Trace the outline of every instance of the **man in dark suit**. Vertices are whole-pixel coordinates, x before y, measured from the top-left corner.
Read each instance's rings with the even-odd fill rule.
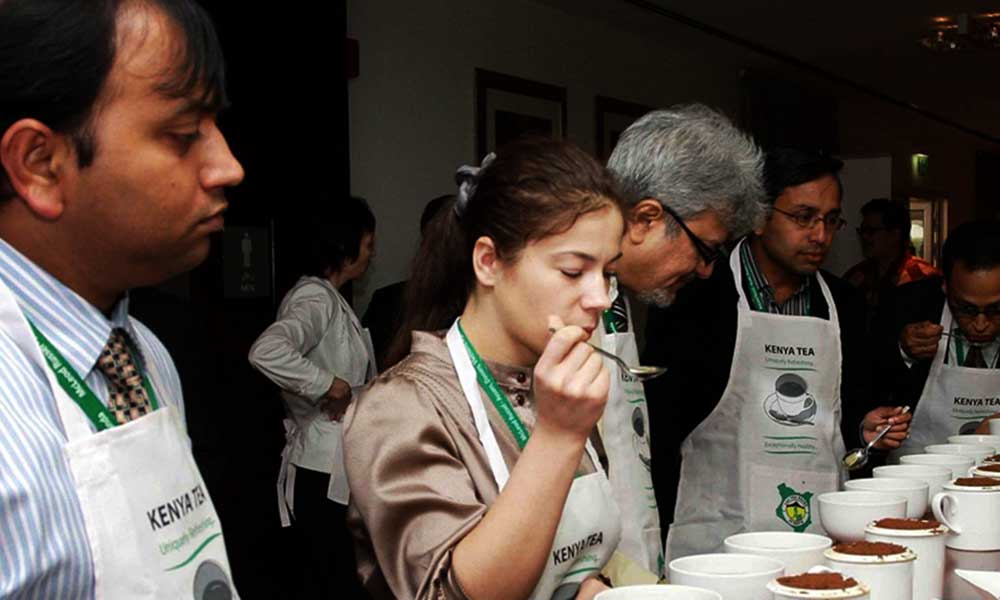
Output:
[[[897,453],[921,452],[924,445],[945,442],[949,435],[975,432],[984,419],[1000,411],[1000,372],[997,368],[1000,341],[1000,222],[988,221],[966,223],[955,229],[945,243],[943,254],[944,277],[923,280],[899,287],[888,309],[880,318],[883,326],[889,328],[883,338],[887,343],[885,377],[882,385],[888,386],[894,404],[913,406],[914,422],[912,436]]]
[[[407,281],[403,280],[378,289],[374,292],[362,320],[362,325],[369,330],[376,356],[376,361],[380,372],[386,370],[390,365],[385,364],[386,354],[401,325],[406,285]],[[421,236],[425,232],[427,225],[441,207],[454,197],[451,195],[442,195],[434,198],[427,203],[421,215],[420,222]]]
[[[899,416],[896,408],[870,406],[870,362],[864,345],[864,298],[846,282],[819,270],[836,232],[845,225],[841,215],[840,160],[792,149],[769,152],[765,165],[765,182],[771,215],[738,245],[726,262],[718,265],[709,279],[692,282],[668,309],[650,313],[643,364],[668,366],[667,374],[646,384],[650,417],[653,478],[663,523],[672,523],[667,543],[669,558],[718,550],[725,536],[747,530],[813,531],[818,524],[811,511],[816,494],[839,489],[845,438],[853,447],[872,438],[886,424],[894,428],[880,444],[891,448],[905,438],[909,416]]]

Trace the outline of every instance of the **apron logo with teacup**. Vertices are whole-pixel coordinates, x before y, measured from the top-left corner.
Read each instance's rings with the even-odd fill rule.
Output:
[[[766,397],[763,404],[764,410],[768,417],[777,424],[790,427],[809,426],[815,425],[815,419],[817,411],[817,403],[814,397],[808,393],[808,385],[805,379],[796,373],[784,373],[775,380],[775,391]]]
[[[636,406],[632,411],[630,420],[632,429],[632,440],[633,448],[641,463],[647,472],[651,472],[651,464],[649,444],[646,434],[646,427],[644,414],[640,407]]]
[[[799,492],[783,483],[777,485],[777,490],[780,496],[780,501],[776,511],[777,516],[796,532],[804,532],[812,522],[811,504],[812,492]]]

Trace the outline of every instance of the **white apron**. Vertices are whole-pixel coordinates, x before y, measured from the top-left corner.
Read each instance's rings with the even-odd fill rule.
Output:
[[[290,527],[294,513],[294,493],[297,468],[291,457],[296,451],[300,454],[306,451],[307,440],[325,439],[330,441],[322,446],[330,451],[330,476],[327,494],[328,499],[346,506],[349,501],[349,491],[342,440],[342,423],[328,419],[325,413],[317,408],[306,426],[307,431],[302,431],[292,419],[287,418],[283,420],[286,436],[286,445],[282,452],[277,485],[279,515],[283,527]],[[341,305],[338,309],[348,315],[355,338],[350,341],[364,354],[347,372],[338,374],[351,384],[352,402],[357,400],[367,383],[377,375],[374,349],[369,330],[363,327],[353,310],[338,293],[337,298]]]
[[[727,387],[714,411],[683,441],[681,473],[674,521],[667,537],[667,559],[719,551],[725,538],[738,532],[776,530],[824,533],[813,511],[816,495],[838,490],[844,474],[839,462],[845,451],[841,433],[840,379],[842,362],[839,323],[834,301],[820,273],[815,276],[829,309],[829,320],[805,316],[788,316],[752,311],[744,292],[739,245],[731,254],[730,263],[739,297],[738,324],[733,360]]]
[[[575,478],[571,486],[545,568],[529,599],[535,600],[571,600],[575,598],[581,584],[585,579],[598,573],[611,556],[619,542],[621,531],[620,516],[607,477],[595,452],[588,440],[586,448],[597,472]],[[447,334],[446,341],[464,393],[471,409],[480,440],[486,452],[498,490],[502,491],[510,476],[487,416],[475,370],[461,337],[456,321]]]
[[[232,581],[220,521],[193,457],[179,412],[169,403],[136,420],[94,433],[83,410],[62,388],[44,357],[27,321],[8,288],[0,284],[0,327],[46,373],[67,438],[65,451],[83,515],[94,566],[96,599],[165,599],[227,600],[237,597]],[[154,390],[163,390],[153,364],[149,361],[146,374]]]
[[[618,551],[646,570],[660,578],[664,576],[664,560],[658,511],[650,471],[649,419],[643,385],[637,378],[622,370],[618,364],[605,356],[605,366],[611,375],[611,385],[605,411],[602,420],[602,439],[608,460],[610,483],[622,515],[622,539]],[[638,351],[631,320],[631,312],[626,302],[629,326],[627,332],[600,333],[600,344],[604,349],[617,355],[630,365],[639,365]]]
[[[925,445],[945,443],[949,436],[965,433],[973,433],[983,419],[1000,411],[1000,368],[980,369],[944,363],[949,351],[949,338],[943,336],[928,373],[927,379],[913,416],[909,437],[902,446],[890,453],[890,460],[898,463],[898,457],[908,454],[923,453]],[[955,322],[946,302],[942,311],[941,324],[945,332],[951,332]]]

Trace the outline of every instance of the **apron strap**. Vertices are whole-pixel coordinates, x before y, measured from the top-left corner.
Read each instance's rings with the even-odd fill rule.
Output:
[[[290,457],[292,445],[298,430],[293,420],[287,418],[282,421],[285,429],[286,444],[281,454],[281,463],[276,484],[279,513],[282,527],[289,527],[294,516],[294,497],[296,466],[290,462]]]
[[[490,424],[480,392],[474,368],[463,343],[456,319],[446,336],[447,346],[457,373],[461,387],[471,410],[479,438],[487,455],[492,474],[499,490],[503,489],[509,477],[509,472]]]

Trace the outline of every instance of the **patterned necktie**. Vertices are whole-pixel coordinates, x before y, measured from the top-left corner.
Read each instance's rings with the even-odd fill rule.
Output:
[[[967,367],[987,369],[987,366],[980,346],[970,346],[963,366]]]
[[[623,333],[628,331],[628,315],[625,294],[620,291],[613,302],[606,318],[606,323],[610,324],[609,329],[613,328],[610,332],[614,332]]]
[[[108,380],[110,407],[120,424],[136,419],[151,411],[151,404],[147,393],[142,384],[143,379],[130,350],[128,334],[122,328],[114,328],[97,362],[98,367]]]

